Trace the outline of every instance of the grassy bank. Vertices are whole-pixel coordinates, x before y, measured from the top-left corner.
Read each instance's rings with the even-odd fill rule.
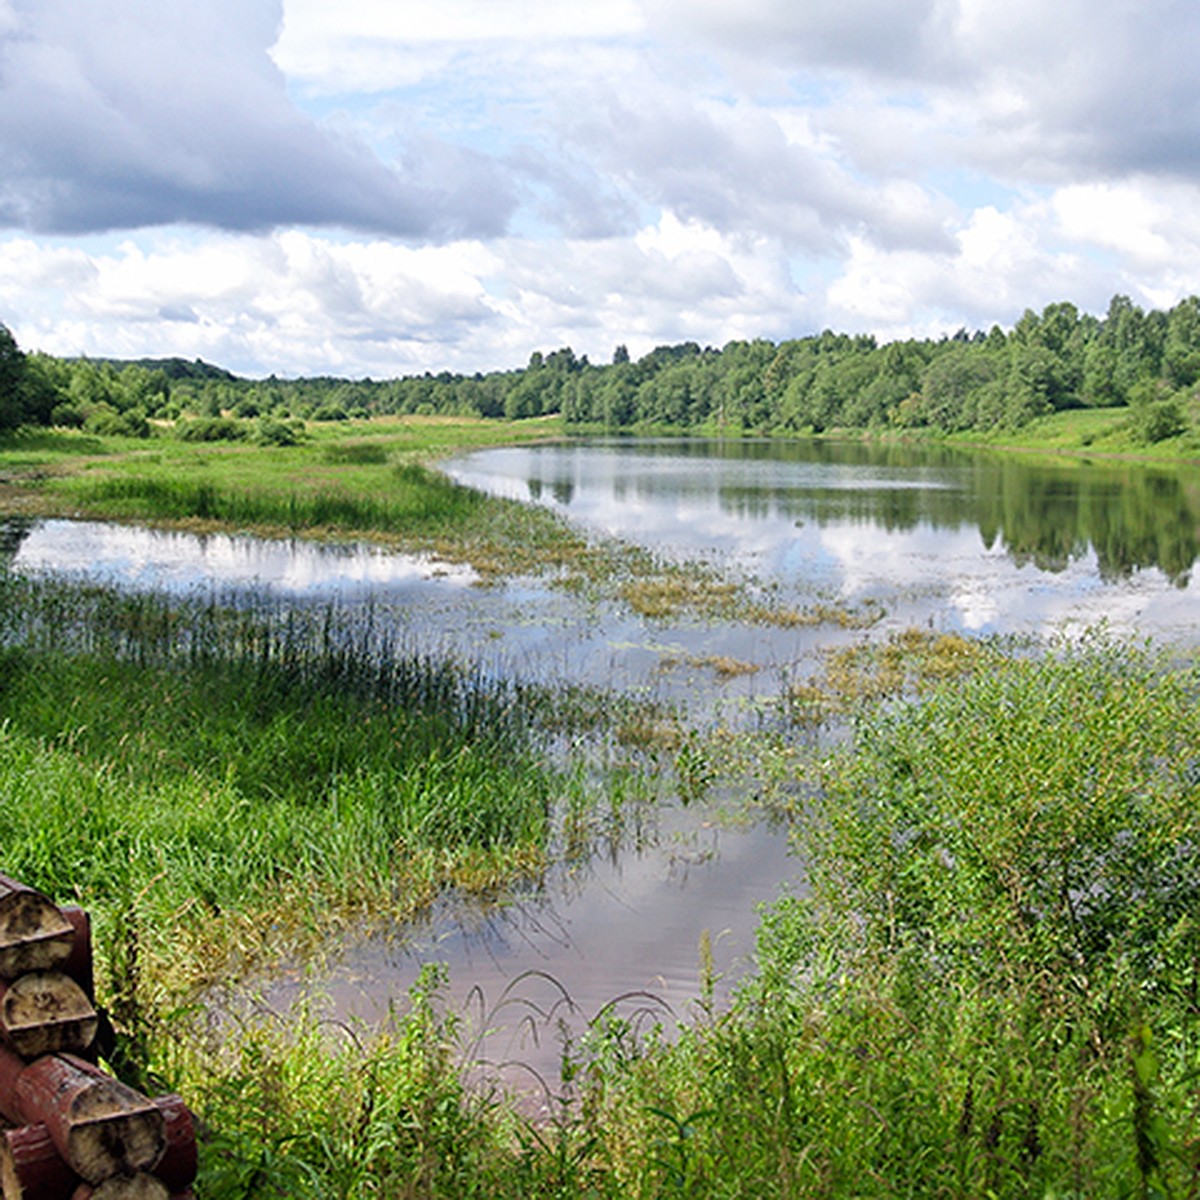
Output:
[[[456,485],[426,465],[430,459],[458,450],[548,438],[558,428],[552,421],[496,422],[411,418],[312,426],[312,433],[298,445],[282,446],[237,442],[194,443],[181,441],[165,430],[149,440],[94,436],[64,431],[28,431],[0,439],[0,508],[17,515],[81,517],[146,523],[196,531],[253,531],[267,536],[341,540],[359,539],[473,565],[483,576],[564,572],[587,578],[599,578],[611,564],[608,555],[543,508],[488,497]]]
[[[59,896],[76,897],[97,915],[110,991],[147,987],[178,997],[206,979],[317,941],[345,923],[410,915],[444,886],[486,887],[541,866],[552,803],[577,785],[545,764],[537,730],[540,697],[469,668],[413,653],[365,615],[224,608],[215,604],[121,595],[93,587],[0,577],[0,835],[5,871]]]

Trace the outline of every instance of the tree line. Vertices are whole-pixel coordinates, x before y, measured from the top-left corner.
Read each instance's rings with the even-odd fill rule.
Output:
[[[444,414],[517,419],[561,413],[568,427],[614,431],[644,429],[757,434],[820,433],[838,429],[963,431],[999,427],[1019,428],[1040,415],[1071,408],[1128,408],[1134,434],[1149,444],[1184,432],[1196,424],[1200,361],[1200,297],[1188,297],[1168,310],[1144,310],[1118,294],[1102,318],[1081,312],[1069,301],[1025,312],[1012,328],[879,344],[873,336],[823,333],[776,343],[763,339],[704,348],[694,342],[658,347],[635,360],[619,345],[608,364],[592,364],[569,347],[532,355],[525,368],[468,375],[446,372],[382,380],[327,377],[244,379],[206,363],[169,359],[128,362],[60,358],[20,350],[8,329],[0,324],[0,430],[24,424],[77,426],[100,433],[147,436],[153,421],[173,422],[197,437],[246,436],[246,418],[283,441],[293,420],[336,420],[383,414]]]

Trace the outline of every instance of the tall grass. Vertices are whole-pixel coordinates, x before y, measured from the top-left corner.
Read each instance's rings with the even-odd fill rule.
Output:
[[[255,489],[227,487],[208,479],[179,478],[160,474],[119,475],[83,479],[72,489],[79,502],[115,516],[132,516],[152,520],[188,520],[211,521],[238,526],[252,525],[275,526],[295,532],[328,528],[354,531],[403,529],[413,524],[448,528],[476,513],[483,502],[482,495],[459,485],[417,463],[393,466],[374,495],[331,486]],[[375,455],[335,455],[331,461],[379,464]]]
[[[141,942],[162,982],[179,987],[347,920],[408,913],[449,882],[485,885],[541,862],[558,778],[540,756],[532,696],[465,666],[409,653],[370,612],[355,621],[331,608],[306,613],[114,593],[102,588],[0,576],[0,837],[4,869],[59,897],[77,897],[96,912],[102,934],[133,919],[156,936]]]

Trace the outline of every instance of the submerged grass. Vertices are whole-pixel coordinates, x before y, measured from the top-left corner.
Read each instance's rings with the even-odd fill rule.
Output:
[[[72,896],[96,911],[105,944],[116,925],[133,921],[159,932],[140,944],[146,974],[175,995],[223,970],[319,937],[339,922],[409,914],[449,883],[486,886],[541,865],[553,796],[568,785],[539,754],[535,696],[464,666],[409,653],[366,615],[354,624],[330,609],[311,612],[253,610],[116,593],[100,588],[0,576],[0,829],[6,870],[57,896]]]

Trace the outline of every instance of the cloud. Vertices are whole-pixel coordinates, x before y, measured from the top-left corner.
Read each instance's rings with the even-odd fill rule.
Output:
[[[168,12],[155,0],[12,0],[0,25],[0,153],[6,165],[0,188],[0,223],[37,232],[80,233],[186,222],[237,230],[262,230],[291,224],[340,226],[416,238],[498,233],[515,203],[497,166],[469,151],[415,141],[397,171],[383,163],[362,144],[339,135],[300,112],[288,97],[283,76],[267,55],[282,17],[279,0],[212,0],[205,4],[173,4]]]
[[[353,3],[330,4],[325,0],[287,0],[283,25],[271,53],[281,69],[317,92],[389,91],[435,75],[468,53],[494,53],[497,44],[518,43],[527,48],[553,42],[578,43],[629,36],[640,31],[645,23],[635,0],[590,0],[585,4],[565,4],[558,0],[440,0],[357,0]]]
[[[955,6],[950,0],[913,0],[901,5],[892,0],[811,0],[799,5],[790,0],[745,0],[734,6],[723,0],[645,0],[645,7],[656,31],[680,31],[734,53],[784,62],[792,67],[813,66],[905,76],[928,74],[932,65],[942,60]]]
[[[872,125],[872,107],[882,113],[918,102],[938,106],[946,123],[936,140],[943,150],[1018,179],[1061,182],[1082,170],[1099,179],[1133,171],[1197,179],[1200,167],[1195,147],[1200,136],[1200,75],[1194,67],[1194,48],[1200,41],[1200,9],[1189,0],[1057,0],[917,0],[907,5],[888,0],[812,0],[802,5],[783,0],[745,0],[734,7],[720,0],[643,0],[651,26],[660,36],[685,36],[765,89],[768,68],[773,82],[809,74],[855,90],[861,127]]]
[[[22,347],[65,355],[201,357],[251,376],[334,373],[383,377],[448,369],[468,372],[524,365],[531,351],[567,345],[605,361],[618,341],[640,354],[657,344],[691,339],[717,343],[735,338],[796,332],[802,302],[773,244],[737,238],[667,215],[632,238],[562,240],[551,249],[534,239],[470,240],[416,249],[381,240],[337,240],[295,230],[260,236],[163,233],[151,245],[132,239],[91,251],[48,246],[23,237],[0,243],[0,308]]]

